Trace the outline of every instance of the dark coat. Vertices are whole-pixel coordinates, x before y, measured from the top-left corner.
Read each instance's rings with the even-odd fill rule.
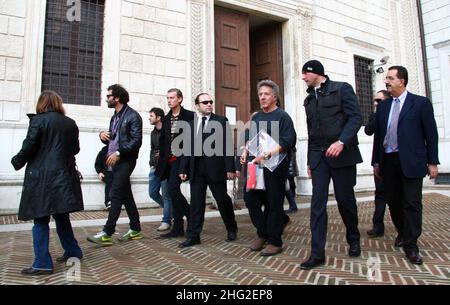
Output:
[[[17,171],[27,164],[19,210],[18,219],[24,221],[30,220],[56,214],[68,213],[83,210],[83,201],[79,175],[76,169],[75,155],[79,152],[78,128],[74,120],[55,112],[48,112],[33,116],[30,121],[28,132],[21,149],[17,155],[12,158],[11,163]]]
[[[99,152],[96,158],[95,163],[95,169],[97,173],[97,174],[104,173],[105,173],[106,169],[107,169],[106,162],[106,157],[108,150],[108,146],[104,146]]]
[[[171,152],[171,124],[172,110],[170,110],[168,114],[164,117],[162,131],[160,139],[160,155],[155,173],[161,180],[165,180],[168,176],[167,165],[168,165],[170,150]],[[194,118],[195,113],[191,111],[187,110],[182,107],[179,116],[177,123],[184,122],[187,126]],[[176,137],[181,134],[183,134],[183,127],[179,131],[175,136]],[[187,138],[191,135],[190,134],[186,134]],[[183,125],[183,123],[178,125]]]
[[[439,165],[438,152],[438,133],[432,104],[428,98],[412,94],[408,92],[406,99],[400,113],[397,132],[398,136],[399,157],[402,170],[405,177],[410,178],[422,178],[426,176],[429,164],[435,165]],[[383,158],[384,150],[383,143],[386,135],[390,111],[393,99],[380,103],[376,113],[376,128],[374,140],[374,150],[372,164],[379,164],[382,173],[383,171]]]
[[[139,151],[142,144],[142,140],[143,128],[142,119],[138,112],[133,109],[130,106],[126,105],[122,109],[119,114],[120,116],[119,127],[118,137],[119,135],[119,145],[120,159],[127,159],[136,160],[138,157]],[[112,127],[114,116],[110,119],[110,125],[109,132],[112,132]],[[108,146],[109,141],[101,141]]]
[[[158,163],[160,150],[160,140],[162,132],[162,127],[159,131],[156,127],[152,130],[151,135],[151,143],[150,160],[149,165],[152,167],[156,167]]]
[[[316,99],[314,88],[308,88],[309,95],[305,98],[304,105],[307,115],[308,137],[308,158],[307,163],[312,170],[318,165],[324,153],[331,145],[339,140],[345,144],[344,149],[338,158],[326,158],[332,168],[340,168],[354,165],[363,161],[358,146],[359,145],[357,134],[362,124],[362,117],[357,98],[352,87],[347,83],[332,81],[328,79],[318,90],[318,99]]]
[[[376,125],[376,113],[372,113],[369,118],[369,120],[364,129],[366,135],[371,136],[375,133]]]
[[[299,172],[298,165],[296,159],[296,149],[295,147],[291,150],[289,158],[290,156],[288,171],[288,177],[297,177],[299,176]]]
[[[211,182],[219,182],[227,180],[227,173],[235,173],[234,154],[234,149],[232,141],[232,135],[230,126],[226,117],[213,114],[212,113],[205,129],[205,141],[208,141],[213,136],[215,140],[214,145],[217,145],[221,142],[223,150],[220,153],[220,155],[207,156],[203,157],[203,162],[205,162],[208,169],[207,175]],[[196,155],[195,150],[195,144],[191,146],[191,151],[190,156],[182,156],[179,173],[181,174],[187,174],[192,184],[195,178],[195,172],[196,164],[199,160],[195,156],[202,156],[200,149]],[[195,143],[197,130],[198,119],[195,119],[190,122],[191,130],[191,143]],[[222,129],[220,132],[216,130],[215,126]],[[222,135],[222,138],[215,138],[216,135]],[[201,144],[201,138],[198,139]],[[215,149],[216,146],[211,147]]]

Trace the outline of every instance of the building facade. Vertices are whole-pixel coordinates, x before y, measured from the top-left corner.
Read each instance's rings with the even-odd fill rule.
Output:
[[[78,166],[85,179],[82,184],[86,208],[100,208],[103,201],[103,185],[97,180],[94,165],[95,158],[102,145],[98,138],[98,132],[107,129],[112,112],[105,104],[106,87],[114,83],[122,83],[130,92],[130,105],[141,113],[144,121],[144,141],[132,179],[136,200],[140,206],[148,205],[148,168],[151,126],[148,122],[148,110],[154,106],[168,110],[165,99],[167,89],[179,87],[185,95],[184,108],[193,109],[193,97],[200,92],[211,92],[216,101],[216,113],[227,115],[231,122],[246,121],[251,111],[256,109],[255,84],[260,79],[271,78],[282,86],[282,106],[293,118],[298,135],[297,148],[300,173],[297,193],[311,194],[311,183],[306,174],[307,126],[303,104],[306,88],[301,78],[301,66],[312,58],[321,60],[330,79],[349,82],[356,88],[365,119],[370,115],[373,92],[384,88],[383,78],[389,65],[402,64],[410,71],[410,91],[426,95],[417,3],[412,0],[359,0],[351,1],[329,0],[97,0],[0,0],[0,86],[0,138],[5,147],[0,152],[0,211],[14,211],[18,208],[24,171],[15,172],[8,161],[19,150],[28,126],[27,113],[34,112],[35,103],[42,89],[55,89],[65,97],[67,115],[75,119],[80,129],[81,152],[77,157]],[[365,135],[362,127],[359,138],[364,163],[358,166],[358,190],[373,189],[371,160],[372,138]],[[445,106],[443,97],[438,100],[440,110],[436,109],[441,138],[445,135]],[[448,55],[448,39],[437,45]],[[183,184],[183,190],[188,193],[188,186]],[[436,89],[439,75],[434,78]]]
[[[440,170],[441,174],[437,181],[448,184],[450,180],[450,156],[444,152],[450,151],[450,123],[448,119],[450,115],[450,1],[439,1],[421,0],[421,10],[423,21],[424,43],[426,50],[428,72],[429,94],[433,102],[436,120],[438,125],[440,138],[440,159],[441,163]]]

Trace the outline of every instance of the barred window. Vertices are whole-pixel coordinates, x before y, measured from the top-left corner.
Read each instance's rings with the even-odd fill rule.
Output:
[[[101,93],[101,80],[104,14],[104,0],[78,0],[72,1],[72,5],[68,5],[67,1],[55,0],[47,0],[44,48],[44,55],[42,89],[55,91],[61,95],[65,103],[96,106],[100,105]]]
[[[372,103],[373,105],[373,77],[372,68],[374,61],[371,59],[366,58],[355,55],[354,58],[355,71],[356,89],[356,94],[358,99],[362,114],[363,118],[363,124],[366,125],[373,110]]]

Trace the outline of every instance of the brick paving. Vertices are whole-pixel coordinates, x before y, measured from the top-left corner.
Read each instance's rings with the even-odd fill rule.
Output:
[[[80,281],[68,281],[67,276],[70,266],[56,263],[53,275],[34,277],[25,277],[20,274],[20,270],[30,265],[33,259],[31,231],[4,233],[0,233],[0,284],[94,284],[111,285],[115,284],[190,285],[214,284],[219,285],[259,285],[268,284],[297,285],[301,284],[334,285],[360,284],[371,285],[421,285],[450,284],[450,198],[433,192],[424,196],[423,233],[418,243],[425,263],[419,266],[409,264],[402,251],[392,246],[396,235],[388,213],[386,219],[386,236],[376,239],[368,239],[364,233],[371,227],[371,219],[374,206],[372,201],[359,203],[359,227],[362,234],[362,256],[358,258],[349,258],[346,253],[348,249],[345,239],[345,231],[336,206],[328,207],[329,219],[326,266],[309,271],[299,270],[298,265],[309,256],[310,246],[309,209],[302,209],[291,217],[292,221],[287,227],[283,236],[284,242],[284,250],[282,254],[268,258],[260,257],[258,253],[248,251],[248,246],[256,235],[248,215],[237,216],[239,229],[238,240],[231,243],[225,242],[226,231],[220,218],[207,218],[201,238],[201,245],[181,250],[176,248],[183,238],[164,240],[158,239],[159,234],[156,230],[160,223],[142,223],[144,236],[142,240],[123,243],[116,241],[112,247],[101,247],[86,241],[86,236],[95,234],[101,227],[81,227],[73,229],[85,255],[81,262]],[[369,281],[367,277],[368,259],[375,257],[381,262],[381,282]],[[50,251],[54,259],[62,253],[55,230],[51,230]],[[85,212],[75,215],[74,219],[105,218],[106,212]],[[17,223],[12,216],[2,216],[2,224]],[[127,224],[116,227],[120,233],[127,231]],[[160,212],[160,208],[142,212],[152,214]]]

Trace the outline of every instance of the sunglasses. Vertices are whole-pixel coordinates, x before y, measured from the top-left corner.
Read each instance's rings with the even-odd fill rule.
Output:
[[[380,103],[382,100],[383,99],[374,99],[374,102]]]
[[[204,101],[198,102],[204,105],[208,105],[209,104],[213,105],[213,101],[211,100],[206,100],[208,101]]]
[[[109,95],[106,95],[107,99],[110,99],[108,98],[115,96],[111,94],[107,94]]]

